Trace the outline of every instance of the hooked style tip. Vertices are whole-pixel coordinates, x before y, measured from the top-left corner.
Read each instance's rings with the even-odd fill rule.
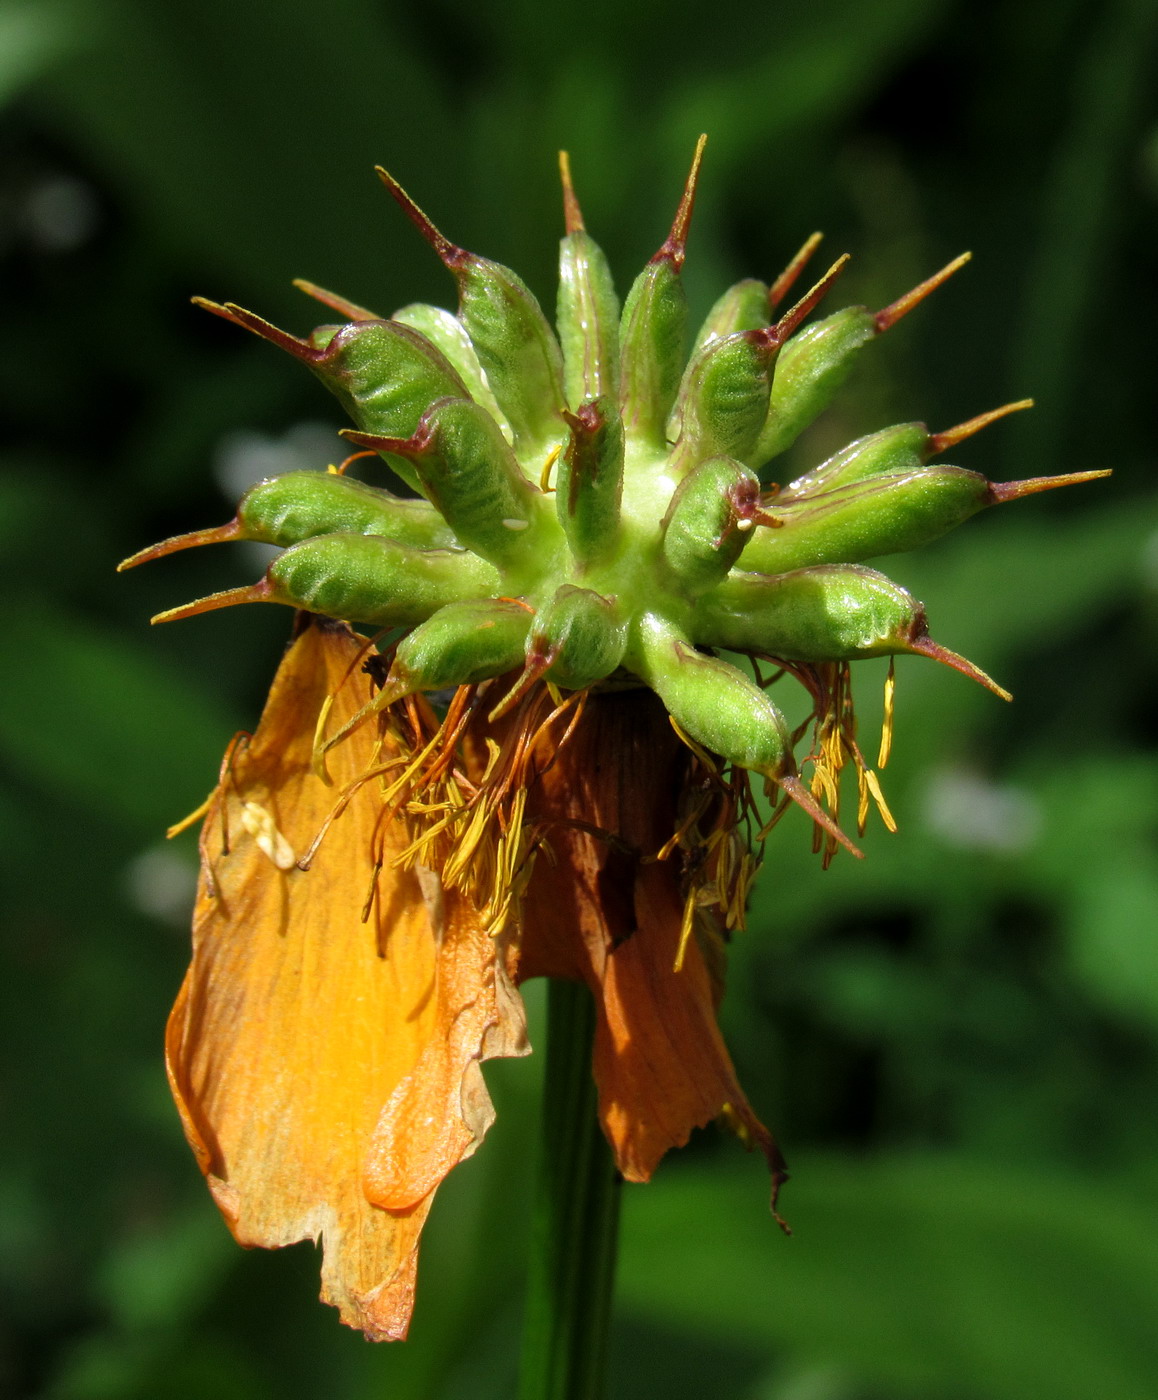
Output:
[[[352,321],[376,321],[384,318],[358,305],[307,280],[298,278],[293,280],[293,285],[310,297]]]
[[[118,573],[172,553],[199,546],[232,540],[240,536],[240,522],[236,518],[225,525],[187,533],[172,537],[141,550],[117,564]]]
[[[768,311],[774,310],[788,293],[811,258],[823,238],[823,234],[815,231],[804,243],[786,267],[770,286],[768,294]]]
[[[1012,695],[977,666],[966,658],[933,641],[927,634],[911,640],[906,649],[914,653],[921,654],[948,666],[980,684],[1000,698],[1008,702],[1012,701]]]
[[[151,618],[152,625],[174,621],[240,604],[273,601],[272,588],[266,577],[256,584],[219,592],[179,607],[162,612]]]
[[[993,504],[1002,503],[1030,495],[1062,487],[1105,478],[1112,475],[1112,469],[1097,470],[1053,476],[1034,478],[1004,483],[990,483],[989,492]]]
[[[558,156],[563,198],[565,229],[567,234],[585,231],[585,226],[580,205],[576,197],[572,181],[569,154],[566,150],[560,150]]]
[[[211,313],[246,329],[306,363],[313,363],[317,361],[321,352],[305,341],[291,335],[251,312],[233,303],[219,304],[202,297],[192,297],[192,302]]]
[[[459,266],[467,255],[465,251],[446,238],[389,172],[379,165],[374,168],[382,183],[420,233],[448,268],[452,270]]]
[[[809,817],[842,845],[856,858],[863,859],[864,853],[851,841],[830,816],[820,805],[798,776],[792,774],[780,776],[772,775],[774,781]]]
[[[776,345],[781,344],[794,333],[800,324],[812,311],[827,294],[850,260],[850,254],[844,254],[838,259],[804,297],[799,301],[772,327],[768,333]]]
[[[927,460],[940,455],[993,423],[1013,413],[1034,407],[1034,399],[1026,398],[983,413],[943,432],[930,435],[927,447]]]
[[[669,235],[651,261],[670,261],[677,272],[681,270],[686,254],[686,242],[694,206],[700,168],[707,139],[707,134],[701,134],[697,142],[692,163]]]
[[[970,260],[972,256],[972,252],[965,252],[953,260],[938,272],[878,312],[874,316],[877,332],[882,333],[894,325]]]

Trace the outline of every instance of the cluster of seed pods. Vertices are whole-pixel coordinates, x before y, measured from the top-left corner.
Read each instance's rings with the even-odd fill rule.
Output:
[[[775,284],[743,280],[718,299],[687,352],[687,304],[681,274],[702,149],[701,140],[671,231],[632,285],[621,311],[605,257],[585,229],[563,158],[566,233],[562,240],[556,335],[530,290],[511,270],[450,243],[385,171],[382,181],[456,279],[458,313],[414,303],[385,319],[306,282],[298,285],[342,318],[299,340],[235,305],[199,304],[267,339],[307,365],[344,405],[357,427],[343,435],[383,460],[417,495],[403,498],[339,473],[295,472],[262,482],[248,492],[231,524],[170,540],[134,555],[122,568],[192,545],[232,539],[263,541],[283,548],[261,581],[159,615],[165,621],[240,602],[275,602],[402,635],[376,705],[522,670],[525,687],[543,677],[569,690],[615,678],[650,685],[684,733],[711,753],[773,781],[822,819],[798,778],[787,723],[764,689],[717,649],[792,663],[842,662],[896,653],[924,653],[992,685],[982,672],[929,639],[923,606],[863,560],[924,545],[990,505],[1101,473],[993,485],[977,473],[930,462],[1017,403],[940,434],[911,422],[862,437],[780,491],[764,488],[760,472],[826,409],[862,350],[961,265],[962,257],[881,312],[851,306],[800,329],[844,267],[842,259],[785,315],[776,312],[820,239],[814,235]]]

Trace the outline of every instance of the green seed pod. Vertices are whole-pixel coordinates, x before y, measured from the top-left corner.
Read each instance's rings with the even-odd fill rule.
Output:
[[[539,609],[527,645],[527,667],[532,672],[548,674],[557,684],[569,689],[582,689],[610,675],[620,664],[626,647],[626,628],[612,601],[590,590],[565,584],[558,589],[550,601]]]
[[[513,669],[521,663],[533,614],[528,607],[507,599],[492,598],[447,604],[400,641],[383,691],[390,693],[386,703],[416,691],[440,690],[485,680]]]
[[[556,510],[574,560],[582,571],[608,561],[618,549],[624,462],[624,430],[613,400],[606,397],[580,406],[574,415],[566,417],[572,433],[558,463],[555,494]]]
[[[692,358],[711,342],[744,331],[764,329],[770,324],[769,287],[757,279],[744,279],[731,287],[721,295],[713,305],[695,337],[692,350]]]
[[[917,469],[992,423],[1013,413],[1033,406],[1033,400],[1025,399],[986,412],[943,432],[931,434],[924,423],[907,423],[884,429],[856,440],[813,469],[789,484],[777,497],[777,504],[830,491],[876,476]]]
[[[768,418],[749,463],[757,468],[788,448],[827,407],[851,371],[861,349],[874,338],[890,328],[962,266],[972,255],[965,253],[875,315],[863,307],[850,307],[812,326],[783,346],[773,387]]]
[[[695,635],[705,643],[796,662],[847,661],[907,653],[924,655],[952,667],[1008,701],[1011,695],[969,661],[930,639],[924,605],[882,574],[864,567],[831,565],[800,570],[775,577],[735,572],[717,589],[699,601],[694,622]]]
[[[796,772],[786,722],[767,694],[731,664],[699,652],[677,630],[653,615],[643,618],[638,633],[637,670],[660,696],[674,720],[691,739],[713,753],[777,781]]]
[[[862,306],[843,310],[807,328],[785,345],[779,358],[767,419],[749,459],[752,465],[758,467],[788,448],[830,403],[850,372],[860,349],[877,335],[874,316]]]
[[[547,450],[565,436],[561,416],[564,406],[562,357],[559,344],[533,293],[511,269],[450,243],[386,171],[378,167],[379,178],[455,278],[460,295],[459,315],[492,391],[513,430],[516,449],[525,461]]]
[[[383,536],[416,548],[454,548],[459,543],[439,513],[426,500],[401,498],[352,478],[332,472],[293,472],[255,484],[242,498],[236,518],[225,525],[174,537],[139,552],[118,566],[122,570],[191,547],[233,540],[254,541],[286,547],[312,537],[339,532]]]
[[[343,430],[343,435],[355,443],[400,455],[412,465],[422,488],[464,546],[500,568],[518,567],[526,562],[528,548],[542,550],[529,526],[543,511],[543,495],[527,481],[495,420],[480,406],[463,398],[436,401],[423,417],[413,437],[403,440]]]
[[[877,476],[920,469],[928,459],[929,431],[924,423],[908,423],[890,427],[854,440],[818,466],[791,482],[775,497],[777,510],[786,502],[799,498],[812,497]]]
[[[822,299],[848,262],[847,256],[837,261],[820,282],[775,325],[762,330],[744,331],[711,341],[690,363],[680,386],[672,424],[679,424],[679,435],[668,470],[678,478],[702,460],[721,454],[746,460],[752,455],[768,416],[774,369],[782,347],[803,320]]]
[[[678,478],[707,458],[722,455],[745,458],[753,451],[768,413],[773,370],[779,345],[768,332],[753,331],[734,334],[710,342],[691,362],[681,384],[672,423],[679,423],[679,437],[672,455],[672,473]]]
[[[688,596],[696,596],[723,580],[738,559],[751,534],[760,506],[760,484],[754,472],[730,457],[719,457],[700,464],[683,479],[673,496],[663,523],[662,550],[664,559],[679,580]]]
[[[571,183],[569,160],[565,151],[560,153],[560,168],[563,182],[566,234],[560,245],[560,276],[557,309],[557,326],[563,357],[566,399],[573,408],[616,391],[618,382],[620,308],[606,256],[585,229],[580,208]]]
[[[254,332],[304,362],[338,398],[361,431],[388,437],[406,438],[416,430],[419,420],[434,399],[445,397],[468,397],[468,389],[447,360],[427,339],[409,327],[390,321],[356,321],[325,337],[324,345],[315,346],[284,332],[232,303],[221,306],[195,297],[198,305]],[[408,484],[417,489],[417,479],[404,462],[393,461],[389,463]]]
[[[417,550],[380,537],[339,533],[318,537],[292,546],[272,562],[263,579],[256,584],[219,593],[153,617],[153,622],[165,622],[252,601],[280,603],[340,620],[379,627],[414,626],[448,603],[494,595],[499,591],[499,575],[480,558],[464,550]]]
[[[975,473],[951,466],[936,466],[872,477],[837,489],[775,503],[776,528],[756,527],[744,555],[745,569],[772,574],[832,562],[854,563],[880,555],[911,550],[933,541],[984,509],[1025,496],[1104,477],[1105,472],[1080,473],[994,484]]]
[[[674,221],[667,239],[636,279],[625,300],[620,331],[620,401],[624,427],[629,439],[639,440],[657,452],[666,449],[666,427],[677,393],[683,369],[687,323],[687,303],[682,278],[688,229],[694,205],[696,185],[706,137],[701,137]]]
[[[395,312],[391,319],[418,331],[438,349],[459,375],[474,401],[487,409],[504,430],[508,440],[513,440],[513,434],[487,382],[473,345],[461,321],[448,310],[422,303],[411,303]]]
[[[912,638],[927,631],[924,609],[906,590],[875,571],[864,567],[827,565],[771,576],[737,572],[697,603],[694,634],[703,643],[799,661],[851,660],[912,650]]]
[[[977,474],[956,467],[940,466],[887,474],[774,505],[778,528],[756,527],[745,554],[745,568],[770,575],[830,562],[854,563],[877,556],[914,549],[940,537],[995,501],[988,481]]]

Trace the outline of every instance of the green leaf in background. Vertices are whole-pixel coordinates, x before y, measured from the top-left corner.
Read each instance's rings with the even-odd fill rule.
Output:
[[[782,1204],[796,1232],[790,1240],[751,1212],[759,1175],[716,1159],[703,1168],[674,1170],[653,1187],[628,1192],[619,1295],[625,1309],[675,1330],[724,1336],[802,1368],[835,1365],[857,1383],[856,1394],[885,1394],[898,1400],[1019,1400],[1039,1395],[1061,1400],[1147,1400],[1153,1393],[1158,1344],[1152,1321],[1158,1309],[1158,1203],[1118,1191],[1104,1182],[947,1156],[855,1158],[801,1154]]]

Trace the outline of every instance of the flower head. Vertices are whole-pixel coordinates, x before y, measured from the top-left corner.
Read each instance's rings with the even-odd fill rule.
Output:
[[[716,1117],[766,1153],[777,1190],[784,1168],[774,1143],[743,1097],[716,1024],[728,932],[741,926],[763,839],[790,802],[807,810],[826,861],[850,841],[838,824],[842,769],[856,772],[858,829],[874,804],[891,826],[877,774],[857,743],[849,664],[861,658],[912,653],[944,662],[1005,695],[982,671],[930,639],[923,606],[864,560],[925,544],[988,506],[1081,477],[1000,484],[933,460],[1017,403],[939,435],[914,422],[862,437],[780,491],[761,473],[829,403],[860,353],[963,262],[963,258],[878,313],[856,306],[804,325],[844,268],[842,258],[787,312],[779,310],[819,241],[815,234],[771,286],[748,279],[721,295],[687,352],[682,270],[703,141],[668,235],[619,305],[604,257],[585,229],[566,163],[557,334],[517,275],[448,241],[385,171],[381,179],[456,279],[459,312],[411,304],[387,320],[307,283],[302,288],[341,317],[299,340],[235,305],[202,304],[301,359],[351,412],[357,456],[380,456],[415,494],[400,497],[344,474],[294,473],[255,485],[230,524],[154,545],[126,565],[218,539],[257,539],[283,547],[261,581],[161,614],[164,621],[244,601],[285,603],[304,612],[255,734],[234,741],[205,815],[193,962],[169,1024],[169,1070],[185,1128],[218,1203],[241,1243],[276,1246],[307,1237],[324,1240],[323,1296],[371,1337],[404,1336],[412,1302],[417,1240],[438,1182],[479,1143],[493,1115],[480,1062],[528,1050],[517,983],[538,974],[586,981],[596,1000],[600,1117],[624,1178],[646,1181],[664,1152]],[[801,682],[813,702],[811,720],[793,733],[767,690],[782,675]],[[887,761],[892,671],[878,768]]]

